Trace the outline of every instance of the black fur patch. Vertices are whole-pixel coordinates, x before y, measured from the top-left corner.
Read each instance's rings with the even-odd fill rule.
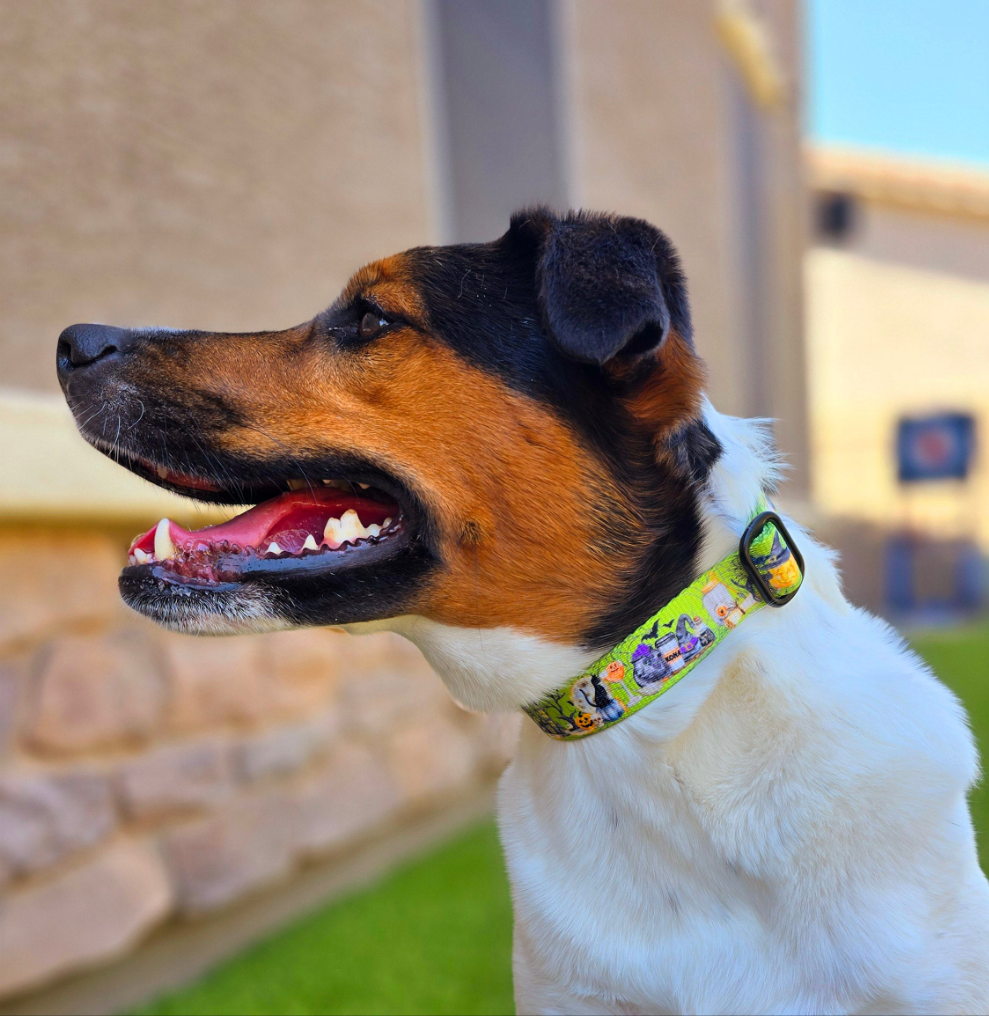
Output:
[[[668,439],[666,461],[657,461],[655,437],[623,407],[623,398],[653,367],[646,361],[620,379],[600,363],[617,356],[635,358],[658,347],[672,327],[689,343],[692,333],[686,287],[677,256],[666,235],[643,221],[574,213],[559,220],[543,209],[516,214],[506,235],[491,243],[415,249],[406,255],[428,313],[431,332],[471,363],[501,378],[509,386],[550,406],[576,429],[605,463],[647,526],[647,545],[633,549],[620,531],[602,536],[602,552],[635,563],[620,584],[620,598],[585,632],[585,644],[598,649],[613,645],[691,581],[701,535],[696,493],[722,449],[702,421],[691,422]]]
[[[573,308],[566,310],[565,280],[554,260],[556,318],[579,320],[582,331],[565,342],[552,332],[543,293],[547,243],[552,240],[553,258],[560,259],[566,246],[579,251],[589,269],[595,254],[604,323],[620,321],[623,293],[649,290],[639,276],[645,269],[642,250],[649,239],[653,278],[660,280],[655,299],[668,308],[668,322],[686,340],[691,342],[692,332],[685,284],[675,250],[662,232],[639,220],[573,213],[558,221],[545,209],[516,213],[507,234],[490,243],[414,249],[406,255],[427,310],[432,331],[466,360],[497,376],[514,389],[550,405],[577,426],[599,452],[610,455],[633,424],[616,404],[635,379],[618,382],[588,356],[569,352],[593,327],[593,303],[580,293],[588,280],[576,279],[569,290]],[[623,355],[641,355],[647,342],[658,345],[657,323],[640,321],[629,333]],[[620,227],[630,233],[631,256],[622,245],[592,239],[612,235]],[[622,275],[630,256],[638,276],[625,283]],[[578,237],[586,229],[593,237],[585,243]],[[554,229],[566,230],[554,238]]]
[[[551,223],[543,244],[539,264],[540,300],[550,336],[568,356],[581,361],[602,365],[632,345],[638,356],[658,348],[668,335],[671,322],[660,280],[655,250],[663,235],[643,221],[578,214]]]
[[[697,420],[685,425],[667,438],[666,447],[679,467],[698,484],[705,482],[711,469],[723,452],[721,444],[703,421]]]

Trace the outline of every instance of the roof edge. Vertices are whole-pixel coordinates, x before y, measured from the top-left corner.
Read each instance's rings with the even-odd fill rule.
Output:
[[[989,169],[932,160],[921,160],[858,149],[823,146],[806,146],[805,155],[811,189],[820,192],[845,192],[866,201],[923,211],[989,221]]]

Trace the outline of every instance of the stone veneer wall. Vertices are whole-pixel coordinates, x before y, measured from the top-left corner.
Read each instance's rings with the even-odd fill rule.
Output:
[[[0,997],[30,989],[67,973],[119,957],[165,920],[204,916],[292,872],[298,866],[402,825],[401,821],[489,783],[505,762],[518,723],[514,718],[484,718],[460,710],[414,648],[394,635],[356,638],[321,630],[204,640],[162,632],[124,608],[115,591],[125,534],[69,526],[64,529],[0,529]]]

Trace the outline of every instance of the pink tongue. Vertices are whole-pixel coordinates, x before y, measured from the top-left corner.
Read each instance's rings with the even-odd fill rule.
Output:
[[[223,541],[245,548],[257,548],[269,534],[275,535],[280,529],[295,530],[303,521],[308,532],[316,532],[317,542],[328,518],[338,518],[349,509],[354,509],[363,525],[382,524],[384,520],[397,514],[397,505],[390,505],[332,488],[288,492],[261,503],[225,523],[190,532],[171,521],[169,533],[177,548],[196,550],[200,544],[214,545]],[[136,548],[152,552],[156,526],[132,542],[131,553]]]

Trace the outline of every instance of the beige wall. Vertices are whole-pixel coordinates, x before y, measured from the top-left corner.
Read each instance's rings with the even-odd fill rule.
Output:
[[[0,349],[7,369],[1,383],[55,391],[52,346],[61,327],[82,320],[235,330],[288,326],[328,305],[352,270],[367,260],[433,237],[426,165],[435,155],[423,103],[424,18],[417,0],[212,0],[208,3],[120,0],[0,0]],[[774,110],[750,110],[741,77],[716,34],[714,0],[564,0],[560,21],[574,202],[644,216],[666,229],[683,253],[695,309],[698,343],[710,363],[714,400],[729,412],[777,416],[779,439],[800,470],[803,464],[803,374],[799,272],[801,188],[797,166],[797,6],[790,0],[754,4],[786,79],[785,101]],[[757,157],[754,182],[765,221],[762,240],[746,235],[740,142],[748,123]],[[757,362],[769,358],[782,382],[769,384]]]
[[[287,326],[304,320],[329,303],[352,271],[366,260],[424,241],[428,236],[417,82],[417,8],[412,0],[216,0],[206,3],[118,0],[4,0],[0,5],[0,346],[5,371],[0,383],[55,390],[54,343],[60,329],[78,320],[231,330]]]
[[[724,411],[741,415],[768,415],[777,418],[777,438],[792,462],[798,486],[804,480],[806,463],[806,414],[803,345],[801,258],[803,252],[805,199],[799,149],[799,28],[796,4],[785,0],[749,5],[767,34],[771,57],[781,70],[785,87],[781,104],[757,110],[744,90],[740,74],[714,30],[719,5],[709,0],[655,3],[651,0],[579,0],[564,5],[564,26],[572,52],[571,68],[573,177],[578,200],[588,206],[641,216],[664,228],[681,252],[690,288],[697,342],[710,367],[712,400]],[[758,200],[763,222],[758,236],[746,233],[747,202]],[[752,146],[752,165],[746,170],[742,145]],[[762,362],[774,364],[769,384]]]
[[[809,151],[809,166],[819,195],[847,194],[854,204],[850,230],[843,237],[823,242],[808,255],[806,266],[814,495],[819,508],[832,514],[865,520],[882,527],[920,526],[932,535],[974,537],[989,550],[989,460],[984,452],[989,410],[989,174],[971,169],[835,150]],[[972,480],[961,487],[951,482],[904,489],[896,482],[895,433],[899,416],[943,410],[969,411],[976,416],[981,448]]]
[[[912,268],[925,272],[989,283],[989,215],[975,216],[956,213],[940,213],[931,209],[912,209],[895,205],[866,202],[858,206],[851,238],[841,249],[872,261]],[[985,189],[989,196],[989,175]]]
[[[956,409],[975,413],[983,447],[989,426],[989,282],[877,260],[857,253],[821,248],[810,253],[807,264],[808,312],[814,495],[818,507],[829,513],[868,520],[884,526],[920,525],[937,536],[973,535],[989,550],[989,476],[984,449],[973,481],[960,491],[956,484],[936,484],[906,493],[896,482],[894,451],[895,426],[899,415]],[[985,252],[989,260],[989,229],[985,229]]]

